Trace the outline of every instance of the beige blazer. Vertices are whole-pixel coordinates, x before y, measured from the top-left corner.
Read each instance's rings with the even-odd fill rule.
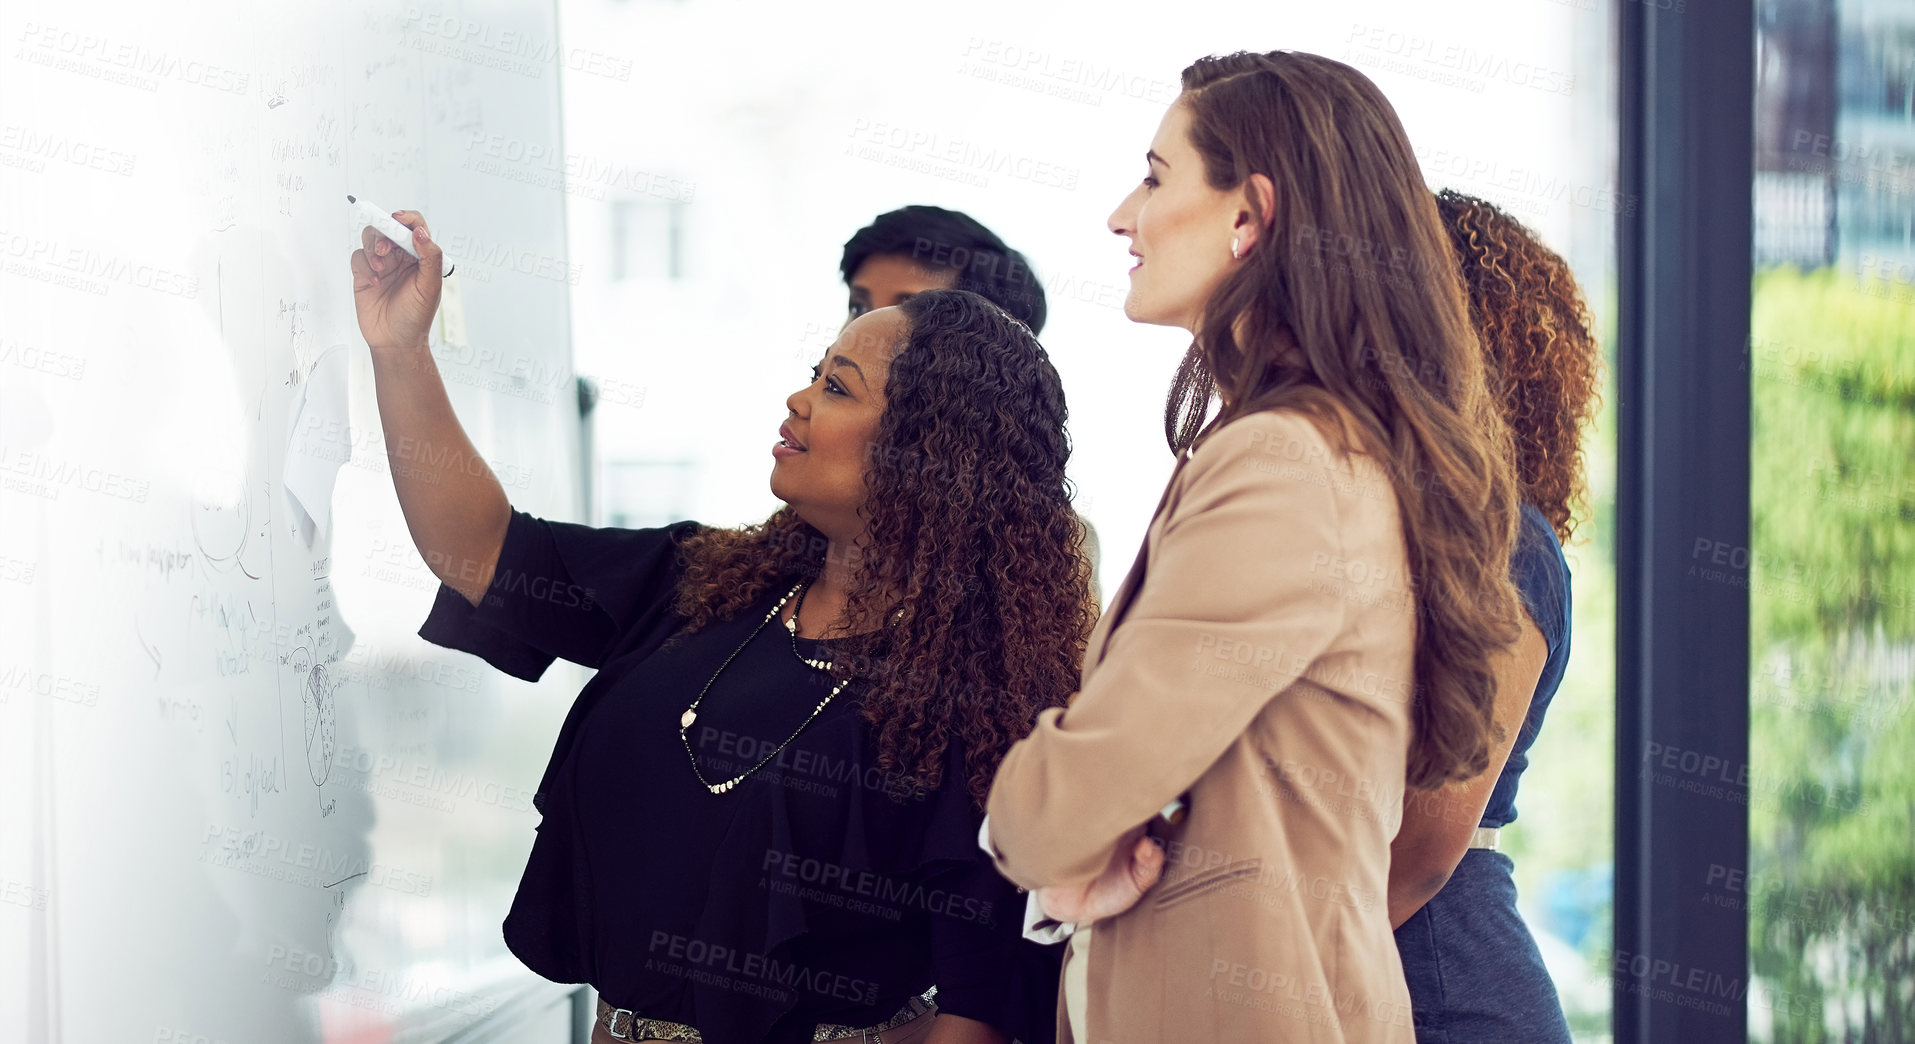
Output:
[[[1088,963],[1088,1044],[1413,1041],[1409,999],[1386,911],[1389,842],[1398,829],[1406,770],[1416,620],[1394,487],[1374,457],[1337,453],[1312,421],[1294,411],[1268,411],[1233,420],[1179,460],[1135,562],[1089,641],[1080,691],[1067,709],[1044,710],[1033,733],[1008,751],[989,797],[988,835],[1000,871],[1023,888],[1082,882],[1103,869],[1123,834],[1145,822],[1166,844],[1166,875],[1131,911],[1097,923]],[[1182,795],[1189,811],[1174,827],[1156,813]],[[1073,1041],[1060,1003],[1059,1044]]]

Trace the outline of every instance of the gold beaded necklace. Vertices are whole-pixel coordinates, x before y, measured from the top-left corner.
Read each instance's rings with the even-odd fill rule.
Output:
[[[808,584],[802,580],[778,602],[756,628],[724,661],[681,716],[680,734],[696,777],[713,794],[724,794],[747,777],[775,759],[822,711],[848,683],[849,679],[839,680],[791,735],[768,755],[739,775],[721,783],[714,784],[704,778],[689,743],[687,732],[697,718],[696,710],[719,676],[732,661],[782,610],[783,606],[796,595],[797,601],[792,618],[784,623],[790,635],[793,652],[798,659],[817,670],[828,672],[834,668],[832,662],[804,657],[798,650],[796,633],[798,616]]]

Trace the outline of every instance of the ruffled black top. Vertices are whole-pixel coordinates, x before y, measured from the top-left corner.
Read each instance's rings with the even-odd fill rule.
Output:
[[[671,608],[681,567],[675,545],[696,523],[653,529],[603,529],[543,520],[514,510],[491,587],[477,608],[443,585],[420,635],[435,644],[474,653],[508,674],[535,681],[557,656],[598,670],[569,712],[534,803],[544,817],[504,929],[506,943],[529,968],[554,981],[591,983],[607,1001],[646,1016],[694,1025],[710,1044],[808,1042],[814,1024],[876,1025],[933,984],[940,1011],[983,1021],[1028,1044],[1052,1041],[1060,955],[1020,939],[1024,896],[992,868],[976,842],[981,815],[967,794],[961,746],[951,743],[939,789],[913,794],[876,769],[875,737],[858,714],[862,683],[853,681],[767,765],[724,794],[712,795],[693,773],[691,756],[712,784],[731,779],[779,747],[829,692],[834,681],[793,655],[791,635],[776,620],[746,641],[788,588],[780,586],[734,618],[667,642],[685,623]],[[679,717],[733,651],[738,653],[708,692],[684,741]],[[830,659],[830,643],[798,639],[804,657]]]

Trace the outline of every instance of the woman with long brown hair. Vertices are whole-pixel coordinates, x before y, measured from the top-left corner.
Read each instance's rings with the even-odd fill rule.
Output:
[[[975,848],[983,801],[998,761],[1041,708],[1060,704],[1073,686],[1091,616],[1079,525],[1069,503],[1065,402],[1054,367],[1027,327],[973,292],[933,289],[851,320],[785,407],[769,483],[786,506],[759,525],[731,529],[686,522],[655,529],[608,529],[544,520],[513,508],[495,477],[435,461],[479,459],[453,413],[425,340],[440,292],[440,252],[418,213],[402,212],[423,260],[415,262],[369,229],[352,265],[360,325],[369,345],[398,499],[423,558],[444,582],[421,635],[534,681],[558,656],[598,670],[569,713],[534,803],[544,816],[504,931],[513,953],[548,979],[593,984],[602,999],[592,1040],[701,1040],[716,1044],[882,1039],[893,1044],[1048,1042],[1055,1012],[1057,957],[1018,938],[1024,900]],[[435,459],[402,460],[405,446],[442,446]],[[724,374],[692,393],[724,399]]]
[[[1488,361],[1491,388],[1513,433],[1523,512],[1511,570],[1526,610],[1517,644],[1497,664],[1495,729],[1488,769],[1471,779],[1409,797],[1392,850],[1388,903],[1420,1042],[1564,1042],[1570,1038],[1559,1000],[1530,932],[1517,911],[1512,859],[1498,851],[1500,829],[1516,819],[1516,787],[1567,666],[1570,631],[1570,577],[1561,546],[1571,538],[1586,491],[1581,435],[1595,408],[1603,361],[1588,310],[1568,264],[1511,216],[1484,200],[1445,189],[1436,197],[1469,293],[1471,315]]]
[[[1282,51],[1206,58],[1191,65],[1145,156],[1149,173],[1109,218],[1138,260],[1125,310],[1133,320],[1182,327],[1194,338],[1170,390],[1165,433],[1179,459],[1136,562],[1090,639],[1081,688],[1066,710],[1041,711],[1036,729],[1006,755],[991,792],[986,837],[1010,879],[1043,893],[1045,912],[1087,920],[1102,914],[1100,882],[1127,881],[1146,832],[1163,845],[1164,878],[1139,902],[1072,936],[1066,958],[1064,1035],[1081,1043],[1180,1040],[1409,1041],[1408,998],[1383,899],[1405,786],[1429,788],[1480,774],[1488,763],[1493,659],[1516,638],[1519,605],[1507,571],[1518,511],[1505,427],[1488,395],[1482,359],[1444,230],[1396,115],[1373,83],[1349,66],[1313,55]]]

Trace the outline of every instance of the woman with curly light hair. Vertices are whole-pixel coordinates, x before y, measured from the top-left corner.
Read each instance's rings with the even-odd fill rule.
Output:
[[[1587,493],[1581,437],[1595,409],[1602,357],[1584,301],[1567,263],[1504,211],[1480,199],[1447,190],[1437,195],[1438,208],[1458,256],[1495,398],[1512,431],[1523,509],[1511,571],[1527,613],[1517,645],[1496,669],[1494,734],[1489,769],[1471,779],[1407,796],[1402,826],[1391,847],[1388,906],[1411,995],[1414,1024],[1420,1041],[1566,1042],[1570,1039],[1557,995],[1532,937],[1517,911],[1511,859],[1497,850],[1500,829],[1516,819],[1515,796],[1528,754],[1565,672],[1570,638],[1570,578],[1560,545],[1570,538]]]
[[[1027,326],[968,290],[929,290],[851,320],[786,406],[772,454],[771,491],[786,505],[758,526],[610,529],[548,521],[512,508],[495,478],[458,469],[394,468],[398,497],[421,555],[443,582],[421,635],[533,681],[559,656],[597,670],[569,713],[534,803],[544,817],[503,930],[513,953],[547,979],[593,984],[601,997],[593,1041],[706,1041],[716,1044],[880,1039],[896,1044],[1050,1042],[1059,957],[1019,938],[1024,899],[975,846],[995,767],[1041,709],[1062,705],[1073,688],[1093,612],[1080,524],[1070,505],[1065,401],[1056,371]],[[369,231],[352,261],[360,325],[371,348],[388,446],[431,442],[470,450],[425,345],[440,289],[439,254],[418,214],[401,211],[424,260],[415,262]],[[701,392],[717,403],[728,395],[725,375],[716,371]]]

